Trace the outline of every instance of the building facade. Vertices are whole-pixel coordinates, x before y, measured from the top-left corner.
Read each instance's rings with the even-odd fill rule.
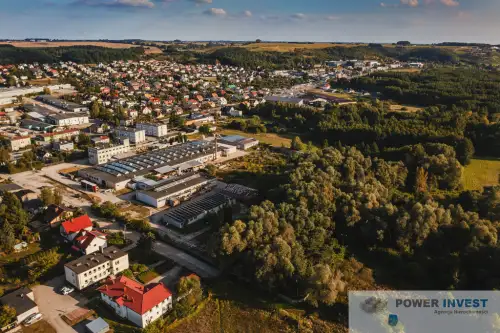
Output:
[[[129,268],[129,263],[128,254],[114,246],[104,248],[97,252],[83,256],[65,265],[65,280],[79,290],[83,289],[95,283],[105,279],[111,275],[115,275]]]
[[[106,163],[114,156],[126,153],[130,151],[130,145],[128,139],[124,139],[122,144],[114,146],[106,147],[92,147],[88,148],[88,155],[90,164],[97,165]]]
[[[144,130],[146,136],[161,137],[163,137],[167,135],[167,126],[166,124],[146,123],[138,123],[137,125],[136,123],[136,128],[140,130]]]
[[[30,145],[31,145],[31,138],[28,136],[25,136],[21,137],[15,137],[11,139],[10,138],[10,143],[12,151],[17,151],[21,149]]]
[[[46,117],[47,122],[54,125],[59,126],[67,126],[87,124],[89,123],[89,117],[87,114],[79,113],[69,113],[65,114],[53,114]]]
[[[101,292],[101,300],[111,307],[117,315],[132,322],[139,327],[144,328],[157,319],[168,312],[172,309],[172,293],[161,283],[143,285],[135,281],[124,276],[113,278],[108,279],[98,290]]]
[[[136,129],[124,127],[119,127],[114,130],[116,131],[115,132],[116,136],[122,139],[129,139],[130,143],[138,144],[143,142],[146,141],[146,135],[144,130],[140,129]]]

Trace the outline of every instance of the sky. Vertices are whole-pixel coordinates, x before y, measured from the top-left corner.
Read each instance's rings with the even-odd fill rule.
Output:
[[[500,43],[500,0],[297,0],[0,0],[0,39],[48,38],[61,39],[103,39],[188,40],[245,40],[339,42],[395,42],[401,40],[408,40],[414,43],[430,43],[447,41]]]

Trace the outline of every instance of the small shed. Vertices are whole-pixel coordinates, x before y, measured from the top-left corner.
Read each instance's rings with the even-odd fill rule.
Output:
[[[87,331],[91,333],[104,333],[109,331],[109,324],[101,318],[100,317],[95,320],[87,324],[86,327]]]

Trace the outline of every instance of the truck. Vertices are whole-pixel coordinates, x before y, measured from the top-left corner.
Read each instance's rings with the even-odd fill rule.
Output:
[[[99,187],[95,184],[86,180],[82,180],[81,182],[81,186],[86,190],[91,191],[95,193],[99,191]]]

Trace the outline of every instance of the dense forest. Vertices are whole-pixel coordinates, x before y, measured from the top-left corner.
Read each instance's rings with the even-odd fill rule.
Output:
[[[431,69],[418,73],[378,72],[366,77],[356,78],[350,81],[332,82],[341,86],[381,93],[383,98],[390,99],[403,103],[426,106],[441,105],[461,107],[470,110],[487,113],[496,118],[500,115],[494,116],[495,113],[500,113],[500,73],[471,68],[444,68]]]
[[[118,49],[90,46],[55,47],[53,48],[19,48],[9,45],[0,45],[0,64],[10,64],[31,63],[35,62],[42,63],[53,63],[61,61],[72,61],[78,63],[90,63],[109,62],[117,60],[133,60],[137,59],[145,53],[142,47],[123,49]]]
[[[321,49],[311,49],[299,48],[291,52],[270,52],[268,51],[256,52],[240,47],[221,48],[209,53],[182,52],[182,55],[177,55],[184,59],[195,59],[200,62],[208,62],[212,63],[217,60],[224,64],[253,68],[260,67],[274,69],[291,69],[314,64],[323,63],[328,60],[351,59],[392,59],[406,61],[421,61],[445,64],[457,63],[461,61],[470,62],[469,58],[447,49],[434,47],[401,48],[391,47],[385,47],[379,44],[373,44],[366,46],[358,46],[348,47],[338,46]],[[172,55],[177,54],[173,50]]]

